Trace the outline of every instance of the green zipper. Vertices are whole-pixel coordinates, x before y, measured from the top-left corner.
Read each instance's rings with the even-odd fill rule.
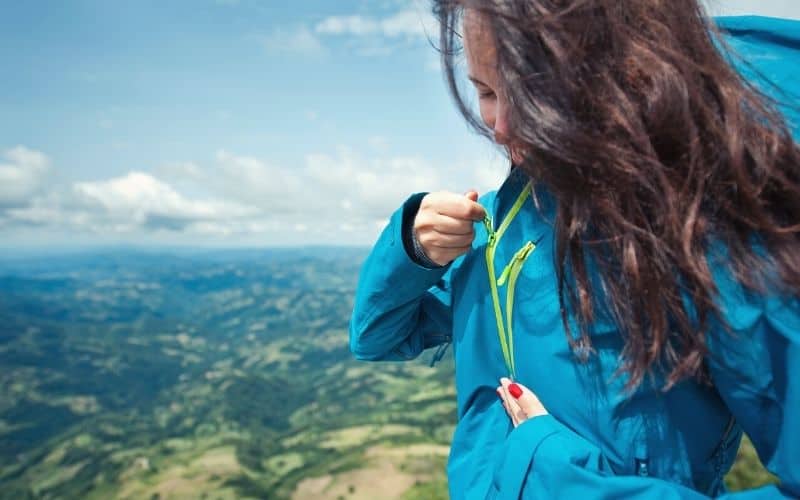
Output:
[[[501,347],[505,363],[509,372],[509,378],[515,380],[515,368],[512,319],[515,285],[524,263],[536,246],[533,242],[529,241],[518,251],[504,269],[499,279],[496,277],[494,263],[495,252],[500,240],[508,227],[520,210],[530,194],[530,185],[526,184],[510,211],[501,224],[497,231],[493,231],[493,219],[487,214],[483,221],[488,233],[488,241],[485,253],[492,300]],[[507,283],[505,324],[499,296],[498,287],[503,286]]]

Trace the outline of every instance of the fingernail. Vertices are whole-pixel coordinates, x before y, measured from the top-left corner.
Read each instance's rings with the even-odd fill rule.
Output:
[[[503,397],[503,395],[500,389],[496,389],[496,392],[499,398],[502,399]]]
[[[516,399],[518,399],[522,396],[523,392],[521,388],[515,383],[511,383],[508,387],[508,390],[511,395]]]

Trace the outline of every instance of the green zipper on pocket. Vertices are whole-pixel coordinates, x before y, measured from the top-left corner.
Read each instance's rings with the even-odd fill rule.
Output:
[[[513,339],[513,312],[514,298],[516,283],[518,277],[526,260],[535,248],[535,244],[529,240],[525,246],[516,253],[508,267],[507,265],[508,275],[505,270],[498,282],[498,286],[502,286],[506,276],[510,276],[506,293],[506,319],[508,342],[511,353],[511,374],[515,376],[515,359],[513,355],[514,344]]]
[[[516,276],[520,273],[521,265],[535,248],[535,244],[533,242],[529,241],[515,254],[511,261],[506,267],[497,282],[497,286],[503,286],[509,277],[511,277],[511,283],[516,282]]]
[[[488,241],[485,253],[491,294],[498,332],[499,339],[505,363],[509,373],[509,378],[515,380],[515,368],[512,321],[514,290],[517,278],[526,259],[535,248],[535,244],[530,241],[516,253],[504,270],[499,280],[496,276],[494,264],[495,252],[500,240],[508,227],[519,211],[530,194],[530,185],[526,184],[510,211],[501,224],[497,231],[493,231],[493,219],[487,214],[483,221],[488,233]],[[500,303],[498,287],[504,285],[508,279],[508,287],[506,297],[506,315],[504,324],[503,312]]]

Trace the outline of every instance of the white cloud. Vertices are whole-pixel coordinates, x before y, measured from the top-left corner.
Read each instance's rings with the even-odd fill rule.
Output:
[[[242,241],[264,244],[371,244],[389,217],[412,192],[447,190],[459,192],[475,187],[481,193],[497,187],[506,168],[488,158],[464,164],[439,165],[417,156],[392,156],[379,135],[375,140],[387,149],[378,152],[366,145],[365,155],[347,147],[340,147],[331,152],[310,154],[296,167],[277,166],[258,158],[220,150],[211,164],[206,166],[193,162],[170,164],[149,172],[133,171],[119,177],[49,186],[0,213],[0,228],[31,231],[64,233],[139,242],[156,241],[168,234],[176,242]],[[44,154],[17,147],[13,153],[5,154],[16,164],[49,169],[49,162]]]
[[[507,161],[500,159],[491,148],[486,147],[486,153],[466,163],[453,162],[447,165],[438,165],[418,156],[391,156],[386,149],[377,151],[370,147],[368,156],[342,145],[334,151],[306,155],[303,163],[293,166],[276,166],[257,158],[237,155],[227,151],[218,152],[216,165],[206,169],[173,169],[173,174],[188,173],[194,180],[201,179],[204,186],[224,199],[234,199],[257,208],[259,213],[248,220],[260,222],[283,238],[292,233],[309,243],[342,242],[369,244],[386,223],[387,217],[413,192],[447,190],[461,192],[476,188],[480,194],[498,187],[507,170]],[[259,229],[256,225],[247,226],[239,225],[238,230],[246,232]],[[175,178],[170,183],[179,185],[183,179]]]
[[[243,200],[249,203],[260,207],[264,210],[273,213],[282,213],[294,211],[298,199],[291,199],[290,196],[301,196],[304,190],[302,179],[291,169],[278,167],[253,157],[236,155],[220,149],[216,154],[217,166],[214,171],[206,173],[207,186],[211,185],[221,194],[228,198]]]
[[[467,187],[467,189],[474,189],[481,195],[491,190],[498,188],[502,183],[509,169],[507,160],[499,156],[495,156],[484,164],[474,167],[472,179],[473,184]]]
[[[366,57],[387,56],[399,48],[414,43],[425,42],[438,36],[438,22],[426,7],[403,1],[403,6],[394,13],[383,17],[360,15],[345,15],[328,17],[315,25],[314,32],[321,37],[339,37],[347,39],[347,46],[357,54]]]
[[[340,206],[346,199],[349,210],[366,219],[384,217],[396,208],[402,200],[413,192],[430,190],[444,184],[436,169],[423,159],[414,157],[398,157],[365,159],[348,148],[340,147],[335,155],[323,154],[314,154],[306,156],[305,176],[311,185],[320,193],[328,206]]]
[[[17,207],[26,205],[31,197],[38,193],[45,185],[50,168],[50,160],[45,154],[20,145],[6,151],[3,155],[5,162],[0,163],[0,207]]]
[[[263,45],[268,52],[281,54],[292,53],[299,53],[307,55],[311,55],[320,54],[325,52],[325,48],[315,34],[306,27],[301,26],[293,29],[278,28],[268,35],[262,38]]]
[[[163,231],[174,232],[202,232],[206,227],[236,225],[258,213],[256,209],[235,202],[215,199],[191,199],[179,193],[168,184],[145,172],[131,172],[124,176],[107,180],[76,183],[70,186],[60,186],[29,200],[27,205],[8,210],[0,221],[0,225],[20,227],[29,226],[47,227],[99,234],[112,233],[143,233]],[[218,227],[213,232],[220,233]]]
[[[433,16],[426,11],[410,10],[405,10],[385,19],[381,23],[381,28],[384,35],[390,37],[408,36],[409,37],[421,37],[425,38],[436,35],[438,27],[438,21]]]
[[[438,24],[434,17],[426,11],[411,8],[403,10],[384,18],[378,18],[359,15],[339,16],[333,16],[325,19],[316,25],[315,30],[318,34],[331,35],[370,36],[377,35],[388,38],[421,38],[435,35]]]
[[[380,28],[380,23],[374,19],[356,15],[350,16],[337,16],[329,17],[317,24],[315,31],[320,34],[337,35],[349,34],[358,36],[371,35],[376,34]]]
[[[89,203],[94,203],[102,207],[107,215],[116,220],[125,220],[137,225],[145,224],[184,225],[195,221],[210,220],[221,220],[251,215],[253,210],[235,203],[210,200],[191,200],[178,193],[169,185],[146,173],[140,172],[130,172],[126,176],[105,181],[76,183],[73,190],[77,196]]]

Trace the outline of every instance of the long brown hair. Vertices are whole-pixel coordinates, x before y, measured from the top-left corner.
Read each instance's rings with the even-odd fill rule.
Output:
[[[555,221],[556,269],[563,320],[571,344],[591,347],[588,330],[600,307],[611,314],[625,338],[621,371],[628,372],[628,388],[635,388],[656,366],[667,375],[665,390],[687,377],[702,376],[706,350],[705,332],[712,314],[718,315],[717,292],[709,259],[712,243],[725,248],[727,268],[741,285],[761,292],[774,285],[791,294],[800,294],[800,151],[775,103],[742,78],[729,62],[724,40],[697,0],[433,0],[441,25],[440,45],[446,76],[459,109],[474,127],[489,138],[491,134],[460,96],[455,59],[461,47],[457,28],[465,7],[482,11],[491,26],[497,50],[499,78],[510,103],[513,140],[527,151],[527,158],[519,167],[559,200]],[[580,332],[570,332],[567,310],[574,310]]]

